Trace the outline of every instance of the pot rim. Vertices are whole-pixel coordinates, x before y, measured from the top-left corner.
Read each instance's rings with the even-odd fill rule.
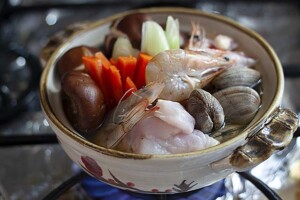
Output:
[[[231,144],[244,139],[254,131],[252,130],[257,130],[257,127],[261,128],[261,126],[272,113],[278,108],[283,95],[284,85],[284,78],[281,63],[274,50],[259,34],[252,30],[227,17],[194,9],[175,7],[153,7],[151,8],[145,8],[132,10],[123,12],[109,16],[91,23],[89,28],[76,32],[55,50],[48,61],[43,71],[40,82],[40,100],[42,108],[50,121],[65,135],[70,139],[97,152],[99,152],[110,156],[117,157],[138,159],[159,158],[157,159],[166,158],[175,158],[191,156],[198,156],[221,149]],[[205,149],[187,153],[162,155],[152,154],[154,155],[129,153],[105,148],[97,145],[87,140],[81,136],[73,132],[62,123],[59,120],[53,112],[47,96],[47,89],[46,84],[48,80],[48,76],[50,69],[62,52],[66,49],[70,42],[79,36],[102,25],[110,22],[126,15],[137,12],[144,13],[164,13],[166,12],[187,14],[204,17],[219,21],[233,27],[246,34],[258,42],[265,50],[274,63],[277,81],[277,83],[274,96],[268,110],[253,124],[245,128],[239,135],[217,145]]]

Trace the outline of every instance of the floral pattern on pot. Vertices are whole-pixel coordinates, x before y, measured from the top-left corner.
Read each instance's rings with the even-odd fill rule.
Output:
[[[90,174],[99,180],[103,182],[105,182],[111,185],[121,188],[138,192],[149,193],[171,193],[175,192],[176,193],[180,193],[189,191],[198,184],[193,181],[189,183],[186,183],[186,180],[184,180],[179,184],[173,184],[173,188],[171,189],[167,189],[164,191],[160,191],[154,187],[151,191],[147,191],[141,190],[135,187],[135,183],[131,182],[124,182],[119,179],[109,170],[108,169],[110,176],[111,174],[111,178],[105,179],[103,176],[103,171],[102,169],[94,159],[88,156],[81,156],[81,162],[79,162],[84,169]]]

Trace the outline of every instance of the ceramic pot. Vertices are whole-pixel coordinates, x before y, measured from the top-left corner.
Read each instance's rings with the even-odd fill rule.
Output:
[[[284,86],[284,78],[281,63],[271,46],[257,33],[224,16],[202,12],[198,10],[182,8],[149,8],[130,11],[105,18],[88,24],[81,30],[74,33],[56,49],[48,61],[41,78],[40,87],[40,96],[42,108],[51,127],[55,132],[62,147],[69,156],[73,160],[88,173],[101,181],[105,182],[119,188],[144,193],[179,193],[198,189],[216,182],[236,171],[244,171],[252,168],[270,157],[275,151],[280,150],[287,146],[290,142],[294,133],[298,126],[298,117],[292,112],[280,107]],[[218,145],[199,151],[189,153],[169,155],[144,155],[120,152],[112,149],[108,149],[95,145],[84,138],[74,130],[68,121],[63,111],[61,100],[61,90],[60,81],[55,69],[56,62],[70,48],[81,45],[99,47],[104,41],[105,37],[108,33],[113,22],[129,14],[138,12],[146,13],[159,23],[163,23],[169,14],[179,19],[181,31],[191,32],[191,21],[199,23],[208,31],[228,35],[238,42],[240,48],[249,56],[257,59],[259,63],[257,68],[262,76],[263,99],[261,107],[255,117],[248,126],[235,137]]]

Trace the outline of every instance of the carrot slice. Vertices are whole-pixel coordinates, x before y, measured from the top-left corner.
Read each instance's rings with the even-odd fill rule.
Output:
[[[125,84],[124,89],[125,87],[124,92],[126,93],[125,98],[125,99],[130,96],[133,92],[137,91],[137,87],[136,86],[130,77],[129,76],[127,77],[126,78]]]
[[[101,63],[100,63],[92,56],[83,56],[82,59],[83,65],[84,63],[85,68],[88,73],[92,78],[98,85],[102,90],[101,86],[100,75],[102,70]]]
[[[120,71],[122,79],[122,83],[125,84],[126,78],[128,75],[132,80],[134,79],[134,75],[136,66],[137,60],[136,58],[132,56],[127,56],[129,57],[119,57],[118,59],[117,66]]]
[[[122,97],[124,93],[123,90],[122,82],[121,80],[121,76],[119,70],[115,67],[117,66],[112,65],[110,66],[109,75],[109,81],[111,88],[112,96],[114,100],[115,103],[118,103]]]
[[[84,56],[82,57],[83,63],[88,73],[99,86],[101,90],[103,93],[106,105],[110,108],[113,106],[113,102],[114,102],[111,94],[110,93],[110,88],[108,84],[108,77],[110,64],[109,62],[107,63],[105,59],[100,59],[99,57],[93,56]]]
[[[117,66],[117,60],[112,57],[111,56],[110,61],[111,65],[113,65]]]
[[[136,71],[133,79],[136,86],[139,89],[144,86],[146,85],[146,80],[145,76],[146,71],[146,67],[148,63],[152,58],[153,57],[144,53],[139,53],[138,55],[136,67]]]
[[[95,57],[99,59],[100,60],[101,60],[103,66],[106,66],[104,67],[109,68],[111,64],[110,62],[102,52],[100,51],[101,52],[97,52],[95,55]]]

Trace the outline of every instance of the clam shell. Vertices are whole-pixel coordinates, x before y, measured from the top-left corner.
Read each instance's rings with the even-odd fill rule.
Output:
[[[227,141],[232,138],[237,136],[237,135],[241,133],[245,127],[245,125],[229,124],[227,124],[227,125],[218,130],[214,131],[208,135],[211,137],[212,137],[217,140],[221,143]]]
[[[222,89],[234,86],[245,86],[252,87],[258,83],[261,79],[261,75],[260,72],[254,69],[245,67],[232,67],[227,69],[222,73],[216,77],[212,80],[212,86],[213,84],[216,89]]]
[[[197,90],[193,90],[187,102],[186,110],[195,118],[195,128],[205,133],[209,133],[213,130],[217,130],[221,128],[224,123],[224,113],[223,109],[221,105],[216,98],[209,93],[201,89],[195,89]]]
[[[219,101],[222,106],[224,110],[225,116],[225,121],[234,124],[241,124],[243,125],[248,123],[252,120],[259,108],[261,104],[261,100],[259,94],[253,89],[249,87],[241,86],[233,86],[235,87],[231,87],[223,89],[213,94],[214,97]]]

